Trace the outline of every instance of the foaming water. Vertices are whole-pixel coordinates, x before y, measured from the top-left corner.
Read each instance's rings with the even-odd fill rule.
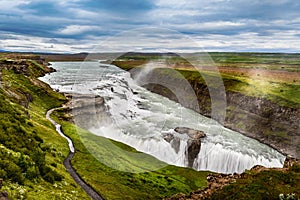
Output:
[[[85,62],[84,64],[73,62],[56,62],[52,66],[59,71],[43,77],[42,80],[50,84],[52,88],[65,92],[87,93],[104,97],[114,123],[108,124],[102,124],[96,121],[94,126],[89,129],[92,133],[122,142],[131,146],[138,150],[152,155],[165,162],[179,166],[188,166],[187,153],[187,144],[188,138],[183,135],[177,134],[174,130],[175,127],[183,126],[203,131],[207,134],[206,138],[202,139],[200,152],[194,161],[193,168],[199,170],[207,170],[225,173],[243,172],[245,169],[249,169],[255,165],[262,165],[268,167],[282,167],[285,157],[273,149],[241,134],[223,127],[214,120],[207,118],[172,101],[159,95],[154,94],[135,84],[128,73],[112,65],[99,64],[98,62]],[[175,145],[164,140],[163,135],[170,133],[180,138],[179,142]]]

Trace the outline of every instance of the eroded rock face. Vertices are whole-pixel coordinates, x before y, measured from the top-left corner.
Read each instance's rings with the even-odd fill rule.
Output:
[[[189,128],[185,127],[178,127],[173,130],[180,134],[186,134],[189,138],[187,141],[187,148],[185,152],[185,153],[187,156],[188,167],[193,167],[194,160],[196,159],[200,151],[201,147],[201,138],[206,137],[206,134],[203,132],[202,131]],[[180,146],[180,142],[181,142],[180,138],[174,135],[174,134],[169,133],[162,136],[168,142],[169,142],[176,152],[177,153],[178,153]]]
[[[73,116],[75,123],[79,126],[86,129],[94,128],[98,128],[98,126],[103,126],[103,125],[111,123],[111,119],[109,114],[108,109],[105,104],[104,98],[99,96],[82,94],[68,94],[67,97],[71,99],[71,104],[70,109],[72,110],[71,113]]]

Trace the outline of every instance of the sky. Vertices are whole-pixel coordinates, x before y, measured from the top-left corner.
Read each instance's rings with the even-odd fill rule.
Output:
[[[0,0],[0,50],[13,51],[47,52],[60,53],[99,52],[124,51],[142,51],[193,52],[206,51],[273,52],[300,53],[300,1],[296,0],[186,0],[179,1],[163,0],[38,0]]]

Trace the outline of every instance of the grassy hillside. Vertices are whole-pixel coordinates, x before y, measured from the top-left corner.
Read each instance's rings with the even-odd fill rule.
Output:
[[[300,200],[300,160],[290,158],[286,160],[284,167],[280,169],[276,168],[265,168],[261,166],[256,166],[251,169],[241,174],[228,175],[220,174],[210,174],[207,179],[208,185],[206,188],[197,190],[187,195],[179,194],[165,199],[168,200],[182,200],[186,199],[193,200],[203,199],[218,200],[245,199],[266,200],[264,199],[289,200]]]
[[[234,183],[228,186],[226,186],[221,190],[213,194],[210,199],[216,200],[219,199],[258,199],[292,199],[296,200],[300,198],[300,163],[294,165],[288,169],[282,170],[270,170],[256,171],[252,170],[246,173],[245,178],[239,179]]]
[[[205,187],[206,185],[206,177],[209,172],[198,172],[192,169],[178,167],[172,166],[168,166],[155,158],[141,153],[142,161],[130,157],[126,157],[119,153],[119,150],[110,146],[111,142],[118,147],[128,152],[137,152],[136,150],[124,144],[106,139],[102,137],[96,136],[69,123],[61,119],[68,119],[63,109],[54,113],[54,119],[58,120],[63,126],[63,130],[73,141],[77,151],[72,161],[72,163],[77,172],[92,186],[107,199],[160,199],[166,196],[170,196],[179,193],[188,193],[195,189]],[[95,154],[99,158],[107,158],[109,154],[110,162],[116,165],[123,163],[123,167],[134,168],[137,170],[146,168],[152,165],[165,167],[158,170],[140,173],[132,173],[115,170],[105,165],[103,160],[100,162],[93,156]],[[87,140],[89,141],[88,145],[94,147],[92,155],[84,145],[88,144],[83,140]]]
[[[10,199],[58,199],[62,198],[69,199],[88,199],[83,190],[77,186],[64,167],[62,163],[68,153],[68,147],[66,141],[59,136],[50,122],[46,120],[45,114],[48,109],[59,106],[67,100],[60,94],[53,92],[51,88],[36,78],[50,71],[38,62],[41,60],[15,60],[2,58],[0,62],[1,75],[0,92],[0,178],[4,179],[3,190],[8,191]]]

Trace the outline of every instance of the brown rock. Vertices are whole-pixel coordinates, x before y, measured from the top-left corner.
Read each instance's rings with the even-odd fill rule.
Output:
[[[176,127],[174,130],[179,133],[182,134],[187,134],[190,138],[198,140],[196,139],[198,139],[206,137],[206,134],[203,132],[202,131],[189,128],[185,127]]]

